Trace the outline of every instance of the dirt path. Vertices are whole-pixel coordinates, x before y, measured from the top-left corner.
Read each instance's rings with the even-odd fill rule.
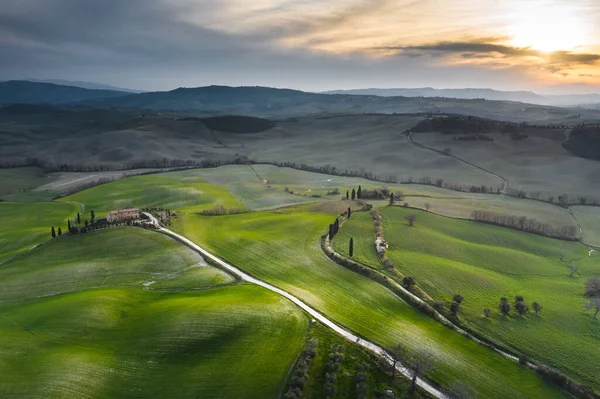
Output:
[[[484,172],[493,176],[498,179],[502,182],[502,186],[500,190],[501,193],[504,194],[509,184],[508,180],[502,176],[490,170],[484,168],[472,163],[450,154],[448,155],[444,154],[440,151],[435,149],[415,142],[412,138],[412,131],[407,136],[407,141],[413,146],[419,149],[435,153],[439,155],[449,157]]]
[[[211,260],[238,277],[247,282],[255,284],[278,294],[288,299],[305,311],[314,318],[334,331],[346,339],[380,356],[392,365],[391,357],[383,348],[371,342],[361,338],[330,320],[298,298],[287,292],[254,277],[246,273],[213,255],[190,240],[161,226],[157,220],[151,214],[144,213],[151,219],[155,225],[161,232],[174,238],[196,251],[203,256]],[[448,397],[440,391],[419,377],[417,381],[418,386],[431,395],[440,399],[447,399]],[[395,368],[408,378],[412,378],[412,373],[408,369],[398,363]]]

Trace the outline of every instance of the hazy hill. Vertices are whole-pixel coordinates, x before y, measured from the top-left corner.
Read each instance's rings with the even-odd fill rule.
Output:
[[[517,122],[550,123],[564,123],[575,124],[580,122],[574,120],[600,120],[600,112],[593,110],[559,108],[504,101],[489,101],[478,99],[465,99],[418,97],[386,97],[370,95],[356,95],[342,94],[334,95],[311,93],[294,90],[259,87],[242,87],[211,86],[195,88],[182,88],[165,92],[151,92],[121,97],[87,101],[84,103],[91,106],[112,107],[182,112],[198,115],[224,115],[233,114],[274,118],[328,114],[355,114],[374,113],[383,114],[406,113],[450,113],[476,116],[485,118]]]
[[[372,95],[386,97],[396,96],[417,97],[439,97],[463,99],[481,99],[501,101],[515,101],[534,104],[544,105],[565,106],[588,105],[600,102],[600,94],[586,94],[580,95],[576,94],[564,95],[542,95],[529,91],[500,91],[491,89],[479,88],[451,89],[436,89],[429,87],[424,88],[414,88],[410,89],[404,88],[376,89],[378,88],[343,90],[338,90],[325,92],[322,94]]]
[[[45,104],[64,104],[102,98],[114,98],[126,95],[128,94],[120,91],[106,90],[93,90],[76,87],[59,85],[47,83],[43,83],[24,81],[5,81],[0,83],[0,105],[4,105],[16,103]]]
[[[77,87],[94,90],[102,90],[119,91],[129,93],[140,93],[144,91],[140,90],[135,90],[127,88],[118,87],[110,85],[97,83],[93,82],[75,81],[60,79],[39,79],[27,78],[26,81],[34,82],[39,83],[49,83],[59,85]]]

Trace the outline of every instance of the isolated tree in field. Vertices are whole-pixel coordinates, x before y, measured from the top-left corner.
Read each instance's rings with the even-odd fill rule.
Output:
[[[81,224],[80,213],[77,213],[77,224]]]
[[[56,234],[54,226],[52,226],[51,230],[51,234],[52,238],[55,238],[56,236]]]
[[[430,207],[430,204],[428,203],[426,203],[424,204],[426,211],[429,211]]]
[[[593,277],[595,278],[591,278],[586,281],[585,296],[588,297],[600,297],[600,277]]]
[[[352,257],[353,257],[353,250],[354,244],[353,239],[351,236],[349,243],[349,256]]]
[[[392,191],[390,198],[389,206],[390,204],[390,206],[394,204],[394,193]]]
[[[346,198],[348,201],[349,197],[349,192],[347,189],[346,194]]]
[[[520,295],[516,295],[515,298],[515,303],[522,301],[524,301],[524,297]]]
[[[414,214],[410,214],[405,216],[405,221],[406,219],[409,225],[410,226],[414,226],[414,223],[416,219],[416,216]]]
[[[405,362],[407,367],[411,370],[412,374],[411,383],[411,388],[410,390],[412,396],[416,391],[417,385],[417,381],[418,377],[426,373],[434,368],[434,360],[433,353],[425,349],[420,349],[422,350],[417,350],[411,354]]]
[[[600,277],[596,277],[594,278],[589,278],[586,282],[585,296],[589,298],[589,301],[585,305],[586,310],[595,309],[594,318],[597,318],[597,316],[600,311]]]
[[[353,187],[351,195],[352,200],[355,200],[356,198],[356,191]]]
[[[56,232],[58,232],[58,236],[61,236],[62,234],[62,232],[61,227],[58,227],[58,231]]]
[[[484,308],[483,311],[484,316],[487,318],[489,318],[491,315],[491,310],[488,308]]]
[[[572,261],[571,261],[567,264],[567,268],[569,272],[569,278],[573,277],[575,274],[579,274],[578,270],[579,268],[579,266],[572,263]]]
[[[451,305],[450,306],[450,312],[455,316],[456,316],[460,308],[460,303],[456,302],[457,301],[452,301]]]
[[[527,304],[523,301],[519,301],[515,303],[515,310],[522,316],[524,316],[529,310],[529,308]]]
[[[510,312],[511,308],[511,306],[507,298],[503,297],[500,302],[499,307],[500,312],[505,316],[508,316]]]
[[[591,297],[588,302],[584,305],[586,310],[588,310],[593,309],[595,312],[593,318],[597,320],[597,316],[600,311],[600,297]]]
[[[533,302],[532,305],[532,307],[536,315],[543,309],[543,306],[537,302]]]
[[[406,350],[399,344],[398,344],[388,350],[389,356],[390,354],[390,359],[392,362],[392,378],[395,378],[396,371],[396,367],[397,363],[407,358]]]
[[[357,198],[360,199],[361,199],[362,191],[362,187],[359,185],[357,192]]]
[[[350,207],[348,207],[347,216],[347,217],[349,220],[352,214],[352,211]]]
[[[413,286],[415,285],[415,281],[413,277],[409,276],[405,276],[403,279],[403,285],[404,287],[409,289]]]

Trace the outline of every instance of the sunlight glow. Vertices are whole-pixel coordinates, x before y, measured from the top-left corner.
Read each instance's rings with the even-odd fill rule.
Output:
[[[559,51],[572,51],[579,47],[589,45],[593,32],[591,24],[580,11],[567,5],[561,6],[537,2],[527,3],[522,1],[520,11],[515,24],[508,27],[508,32],[512,39],[510,44],[519,47],[529,47],[533,49],[546,52]]]

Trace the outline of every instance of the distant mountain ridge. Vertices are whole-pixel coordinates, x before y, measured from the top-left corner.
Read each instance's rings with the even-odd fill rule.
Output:
[[[591,105],[595,107],[600,101],[600,94],[579,94],[557,95],[543,95],[528,91],[500,91],[491,89],[481,88],[449,89],[436,89],[429,87],[423,88],[399,88],[381,89],[375,88],[327,91],[322,93],[324,94],[369,95],[387,97],[397,96],[414,97],[438,97],[464,99],[482,99],[498,101],[514,101],[542,105],[565,106]]]
[[[141,93],[145,91],[141,90],[137,90],[126,88],[118,87],[110,85],[92,82],[77,81],[73,81],[60,79],[38,79],[28,78],[23,80],[38,83],[47,83],[65,86],[69,86],[83,88],[93,90],[100,90],[119,91],[127,93]]]
[[[4,105],[20,103],[35,104],[52,104],[52,105],[73,103],[102,98],[112,98],[131,95],[122,91],[102,90],[93,90],[70,86],[59,85],[48,83],[42,83],[26,81],[4,81],[0,83],[0,105]]]

